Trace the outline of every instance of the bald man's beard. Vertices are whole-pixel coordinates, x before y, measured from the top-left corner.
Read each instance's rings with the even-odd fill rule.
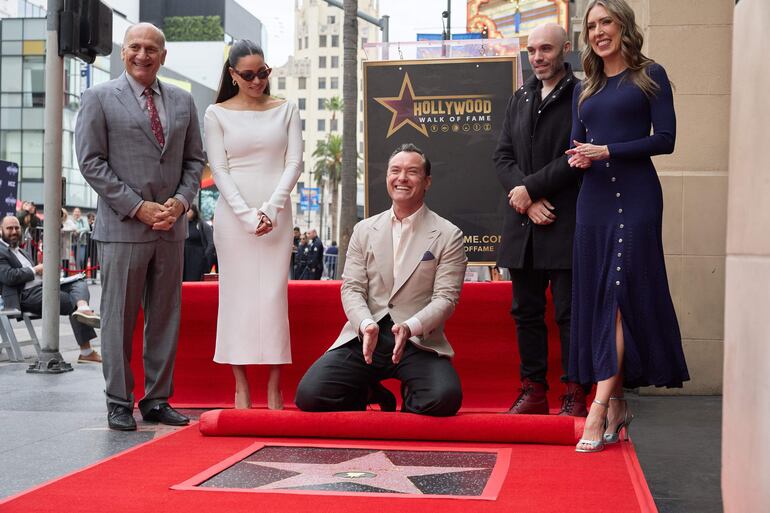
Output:
[[[565,57],[563,49],[560,54],[556,57],[552,64],[549,68],[547,76],[537,76],[537,73],[535,73],[539,81],[548,80],[561,73],[564,68]]]

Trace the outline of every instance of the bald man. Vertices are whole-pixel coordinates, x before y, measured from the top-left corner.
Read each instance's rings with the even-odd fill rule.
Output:
[[[528,37],[527,52],[534,73],[510,99],[504,124],[494,156],[498,178],[510,202],[505,214],[498,264],[510,269],[513,285],[513,297],[511,313],[516,322],[518,346],[521,362],[520,370],[521,390],[509,412],[516,414],[548,414],[547,384],[548,336],[545,320],[546,290],[550,283],[561,344],[562,382],[566,383],[567,390],[559,413],[563,415],[587,416],[585,392],[591,388],[566,382],[570,337],[572,262],[572,248],[575,225],[575,212],[580,174],[570,168],[564,154],[570,143],[572,93],[576,80],[569,64],[565,62],[565,53],[571,49],[563,28],[555,24],[545,24],[534,29]]]
[[[308,243],[308,250],[306,263],[309,273],[308,279],[320,280],[323,274],[323,261],[324,247],[315,229],[311,229],[307,231]]]
[[[76,127],[76,147],[81,173],[99,196],[98,211],[92,238],[98,242],[102,273],[102,346],[109,428],[117,430],[136,430],[134,417],[134,381],[130,366],[133,333],[140,306],[144,312],[144,395],[138,403],[144,421],[183,426],[190,421],[167,403],[173,391],[172,378],[179,326],[184,241],[187,235],[186,211],[197,195],[204,159],[196,109],[191,94],[156,78],[166,56],[164,33],[150,23],[139,23],[127,28],[121,52],[126,71],[116,79],[94,86],[84,92]]]

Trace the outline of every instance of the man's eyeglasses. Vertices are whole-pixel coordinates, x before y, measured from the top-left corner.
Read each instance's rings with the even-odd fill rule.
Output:
[[[250,70],[239,71],[239,70],[232,68],[235,73],[248,82],[250,82],[257,78],[261,80],[268,78],[272,71],[272,68],[268,67],[265,67],[255,72]]]

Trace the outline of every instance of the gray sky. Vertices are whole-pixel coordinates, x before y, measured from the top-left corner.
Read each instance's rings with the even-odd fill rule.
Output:
[[[380,16],[387,14],[390,18],[390,41],[415,41],[417,33],[442,33],[441,12],[447,9],[447,0],[380,0]],[[294,0],[236,0],[259,19],[267,27],[268,38],[266,51],[269,62],[274,66],[279,66],[285,63],[288,56],[293,52],[294,30]],[[453,33],[465,33],[467,0],[451,0],[452,12],[451,28]]]

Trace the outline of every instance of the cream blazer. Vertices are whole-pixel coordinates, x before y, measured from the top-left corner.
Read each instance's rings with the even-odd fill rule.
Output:
[[[400,323],[414,316],[422,323],[423,333],[409,340],[419,347],[451,358],[455,354],[444,333],[444,322],[451,316],[458,301],[464,278],[467,260],[464,248],[462,231],[426,207],[426,211],[414,228],[415,232],[403,260],[403,264],[397,277],[393,277],[393,252],[390,210],[361,221],[354,228],[346,255],[341,292],[342,305],[348,320],[330,350],[359,338],[359,326],[364,319],[371,318],[377,323],[389,313],[394,323]]]

